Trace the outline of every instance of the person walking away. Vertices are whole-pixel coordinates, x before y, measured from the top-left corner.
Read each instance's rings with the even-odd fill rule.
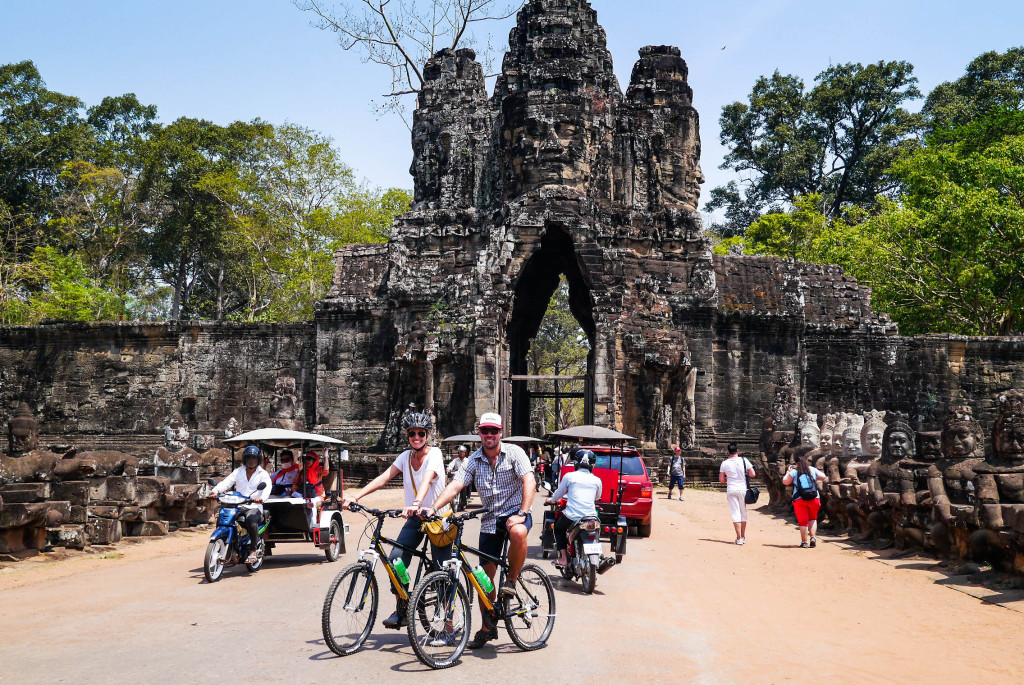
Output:
[[[793,508],[796,515],[801,537],[801,548],[816,547],[817,519],[820,507],[820,494],[816,483],[827,481],[826,475],[809,465],[808,455],[813,448],[801,447],[796,450],[796,465],[787,472],[782,481],[784,485],[793,484]]]
[[[410,448],[399,455],[388,469],[355,494],[343,498],[342,506],[346,508],[368,494],[381,488],[397,475],[402,474],[403,480],[406,522],[395,540],[403,546],[415,548],[421,543],[425,533],[421,530],[422,522],[417,515],[422,507],[431,507],[446,485],[443,456],[439,448],[429,446],[429,437],[433,422],[428,413],[409,412],[402,418]],[[398,629],[407,625],[407,600],[396,600],[396,611],[382,622],[385,628]],[[452,551],[451,545],[442,548],[431,544],[431,557],[435,568],[439,568],[440,563],[450,558]],[[393,565],[399,558],[407,569],[412,562],[412,552],[395,547],[389,557]]]
[[[683,493],[685,478],[685,469],[686,465],[685,460],[681,453],[681,449],[678,445],[674,447],[674,455],[671,459],[669,473],[670,473],[668,498],[672,499],[672,490],[674,486],[678,485],[679,493],[679,501],[684,501]]]
[[[748,518],[745,500],[745,496],[747,488],[747,477],[754,477],[755,473],[753,467],[747,458],[739,456],[737,443],[728,443],[729,457],[723,461],[720,470],[720,483],[726,484],[727,498],[736,535],[735,545],[745,545],[745,534]]]
[[[567,474],[562,480],[557,488],[544,503],[550,504],[565,496],[568,502],[554,525],[554,535],[560,558],[552,564],[563,567],[567,564],[568,531],[584,517],[597,517],[596,503],[602,493],[602,481],[590,472],[597,457],[589,450],[580,450],[577,454],[576,470]]]
[[[531,508],[535,492],[535,478],[526,453],[516,445],[502,442],[502,419],[499,414],[487,412],[480,417],[478,433],[481,439],[481,447],[468,458],[452,481],[434,501],[434,506],[426,508],[425,515],[434,515],[435,508],[447,505],[470,483],[474,484],[485,510],[481,520],[479,549],[490,556],[499,557],[506,538],[509,542],[507,555],[509,571],[505,581],[497,591],[504,597],[515,597],[515,584],[526,559],[527,549],[527,536],[532,524]],[[497,637],[497,630],[484,627],[479,630],[469,644],[470,649],[478,649]],[[497,565],[488,561],[482,565],[485,572],[493,581]],[[487,609],[480,602],[481,617],[485,617]]]

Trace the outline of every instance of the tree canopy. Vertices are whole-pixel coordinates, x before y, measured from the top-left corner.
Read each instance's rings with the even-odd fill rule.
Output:
[[[329,137],[293,124],[275,126],[260,120],[223,125],[188,117],[161,125],[154,106],[142,104],[133,93],[107,98],[87,109],[80,99],[49,90],[31,61],[0,66],[0,323],[33,323],[44,319],[107,320],[142,318],[231,319],[257,321],[297,320],[311,318],[314,302],[323,297],[331,281],[333,250],[343,243],[386,241],[394,217],[408,209],[409,193],[399,189],[380,190],[359,182]]]

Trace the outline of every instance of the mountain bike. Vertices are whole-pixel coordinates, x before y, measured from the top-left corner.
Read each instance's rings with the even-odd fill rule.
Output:
[[[387,544],[411,553],[420,559],[414,580],[409,585],[414,588],[419,581],[425,566],[432,568],[436,567],[426,551],[429,540],[425,537],[419,549],[408,547],[381,534],[385,518],[402,518],[402,510],[376,510],[353,503],[348,509],[353,512],[366,512],[371,517],[363,534],[369,536],[369,548],[358,552],[358,561],[348,566],[337,575],[328,589],[322,611],[322,629],[325,642],[332,651],[340,656],[347,656],[359,650],[369,636],[377,614],[379,598],[378,584],[374,573],[377,563],[381,561],[392,585],[400,609],[409,599],[409,592],[401,581],[397,570],[382,546]]]
[[[410,600],[408,631],[411,645],[421,662],[434,669],[449,668],[457,663],[467,644],[471,630],[472,589],[484,608],[484,626],[491,630],[503,621],[512,641],[522,650],[531,651],[543,647],[551,634],[556,616],[554,588],[546,573],[537,564],[525,563],[515,585],[515,596],[507,598],[498,595],[496,601],[490,598],[491,591],[485,590],[482,582],[491,583],[481,571],[472,568],[466,552],[478,556],[481,563],[490,562],[498,566],[498,587],[503,583],[509,570],[507,555],[508,541],[507,537],[498,558],[461,542],[465,523],[487,510],[476,510],[446,518],[449,523],[458,527],[452,558],[441,564],[442,569],[428,574],[416,585]]]

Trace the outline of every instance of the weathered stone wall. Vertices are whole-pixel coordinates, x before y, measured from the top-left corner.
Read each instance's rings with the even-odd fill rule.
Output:
[[[106,324],[75,324],[0,328],[0,420],[5,426],[19,402],[27,402],[40,423],[40,432],[45,435],[91,434],[159,434],[172,413],[179,412],[191,429],[221,430],[234,415],[245,429],[257,427],[266,417],[278,377],[293,377],[296,382],[299,416],[314,416],[315,336],[312,324],[251,325],[226,323]]]

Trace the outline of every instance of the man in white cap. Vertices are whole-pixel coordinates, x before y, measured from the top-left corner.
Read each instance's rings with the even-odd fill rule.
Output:
[[[480,418],[478,431],[482,446],[465,461],[450,482],[434,502],[434,506],[424,510],[425,515],[434,515],[436,510],[451,502],[463,488],[472,483],[479,494],[486,513],[482,516],[479,549],[490,556],[499,557],[506,538],[509,542],[508,553],[509,573],[499,591],[504,596],[515,596],[514,587],[527,555],[527,536],[532,524],[531,508],[535,490],[535,477],[527,456],[519,446],[502,443],[502,417],[495,413],[484,413]],[[497,638],[497,629],[483,628],[477,632],[469,646],[474,649],[481,647],[489,641]],[[482,565],[485,572],[493,580],[497,565],[489,562]],[[481,616],[486,611],[481,603]]]

